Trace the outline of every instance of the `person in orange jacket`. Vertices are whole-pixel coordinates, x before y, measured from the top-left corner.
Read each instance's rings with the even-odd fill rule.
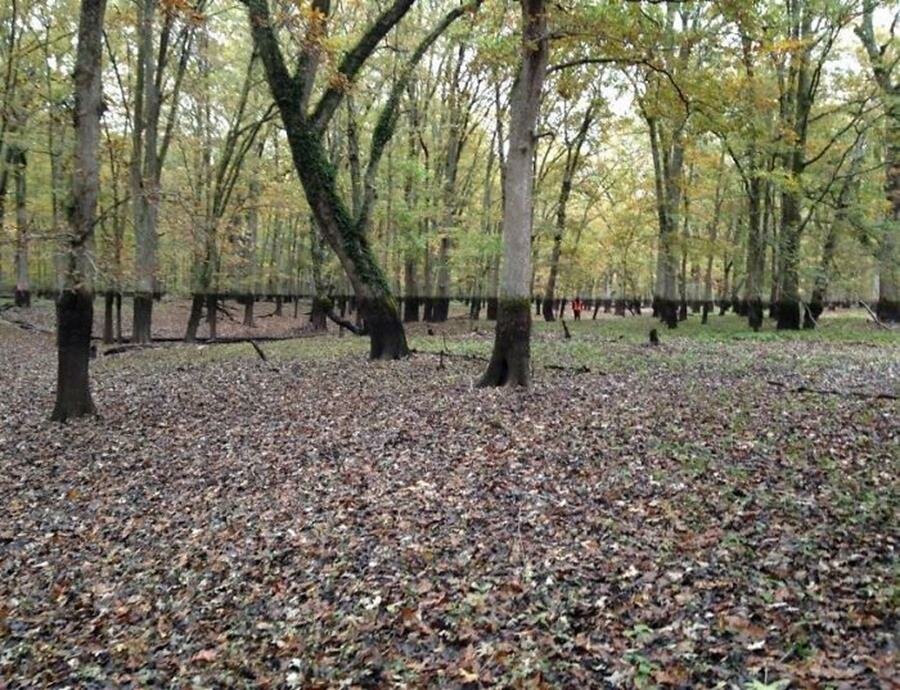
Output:
[[[572,309],[575,321],[580,320],[582,311],[584,306],[582,300],[581,302],[580,297],[576,297],[572,302]]]

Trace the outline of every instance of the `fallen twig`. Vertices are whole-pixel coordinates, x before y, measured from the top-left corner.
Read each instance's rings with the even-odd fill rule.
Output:
[[[814,388],[803,385],[793,387],[784,382],[773,380],[766,380],[767,384],[784,389],[789,392],[796,393],[812,393],[826,395],[834,395],[839,397],[848,398],[897,400],[898,396],[888,393],[877,393],[873,394],[857,391],[841,391],[834,389],[822,389]]]
[[[362,336],[367,335],[368,331],[365,326],[359,327],[335,313],[334,310],[329,310],[326,314],[328,318],[336,324],[348,330],[357,335]]]
[[[864,307],[870,316],[876,324],[883,329],[890,330],[890,327],[883,323],[878,317],[875,313],[865,301],[859,300],[859,304]]]
[[[34,331],[47,334],[54,335],[56,331],[38,326],[21,319],[13,319],[5,318],[0,320],[24,330]]]
[[[488,362],[489,358],[474,354],[466,353],[455,353],[444,350],[439,351],[421,350],[412,350],[412,354],[422,354],[442,357],[462,359],[471,361]],[[577,367],[554,364],[540,365],[545,369],[575,373],[590,373],[592,369],[583,365]]]
[[[103,356],[111,356],[115,355],[139,350],[159,348],[165,346],[162,344],[126,344],[106,349],[102,352]]]
[[[224,345],[244,343],[250,343],[259,348],[257,342],[276,342],[307,338],[321,335],[321,331],[308,331],[289,336],[259,336],[255,338],[241,337],[225,337],[210,341],[205,338],[199,338],[191,343],[179,338],[155,338],[151,344],[125,344],[102,351],[104,356],[115,355],[136,350],[163,347],[176,347],[180,345],[195,346],[203,346]]]
[[[253,339],[249,339],[248,341],[252,346],[261,359],[265,362],[269,362],[268,361],[267,357],[261,348]]]

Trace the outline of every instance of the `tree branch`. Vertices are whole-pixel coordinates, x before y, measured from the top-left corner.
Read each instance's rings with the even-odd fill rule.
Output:
[[[352,49],[345,54],[338,69],[338,73],[331,79],[331,83],[318,102],[311,117],[312,129],[320,136],[338,108],[347,88],[353,81],[366,61],[386,34],[402,19],[416,0],[394,0],[391,6],[383,12]],[[265,0],[242,0],[249,4],[264,4]]]

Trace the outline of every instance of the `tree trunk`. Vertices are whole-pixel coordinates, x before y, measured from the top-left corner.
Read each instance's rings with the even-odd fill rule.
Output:
[[[533,205],[533,174],[535,143],[535,131],[548,55],[547,22],[545,0],[521,0],[523,30],[520,67],[510,99],[510,125],[508,153],[504,180],[503,257],[501,289],[493,351],[487,368],[479,382],[479,386],[528,385],[530,381],[530,312],[531,248]]]
[[[144,344],[151,342],[152,300],[156,288],[157,225],[159,194],[159,160],[157,156],[157,143],[160,96],[156,87],[155,63],[153,51],[156,4],[155,0],[142,0],[139,7],[138,41],[133,128],[133,144],[131,177],[135,235],[135,284],[132,333],[132,343]]]
[[[327,314],[333,307],[331,300],[327,298],[316,295],[312,300],[310,316],[310,324],[313,330],[318,331],[327,331]]]
[[[103,344],[110,344],[114,342],[113,326],[114,314],[115,292],[107,289],[104,296],[104,311]]]
[[[93,307],[92,296],[88,290],[68,287],[60,293],[56,306],[58,363],[56,403],[51,417],[53,421],[65,422],[69,419],[95,414],[96,410],[90,393],[89,366],[93,317]],[[85,0],[86,5],[91,0]]]
[[[648,118],[653,161],[659,229],[656,282],[654,292],[654,314],[670,328],[676,328],[678,323],[677,273],[677,260],[675,256],[675,243],[677,231],[677,210],[679,202],[678,195],[683,157],[683,149],[680,145],[674,148],[673,160],[667,166],[664,159],[657,122],[654,118]]]
[[[398,104],[412,77],[413,69],[426,51],[449,26],[471,6],[452,9],[438,25],[418,46],[394,83],[389,97],[379,116],[371,146],[368,166],[364,178],[363,199],[358,213],[352,214],[338,192],[335,166],[329,161],[322,144],[323,132],[345,96],[345,87],[328,86],[311,114],[305,111],[310,92],[303,74],[315,76],[315,64],[310,53],[305,51],[298,76],[292,76],[281,52],[266,0],[246,0],[254,44],[265,66],[267,82],[278,107],[290,147],[295,169],[304,189],[308,203],[319,227],[343,267],[352,286],[371,335],[370,354],[373,358],[396,359],[409,354],[400,314],[383,271],[376,261],[366,230],[369,224],[369,210],[374,202],[377,164],[396,127]],[[411,8],[414,0],[396,0],[383,11],[341,63],[341,72],[350,82],[380,41]]]
[[[310,217],[310,257],[314,291],[310,315],[310,323],[315,330],[327,330],[327,313],[331,309],[330,300],[327,294],[327,290],[322,273],[325,261],[325,249],[321,234],[316,224],[315,218]]]
[[[12,157],[15,191],[16,225],[15,263],[16,283],[14,297],[14,302],[17,307],[28,308],[31,304],[31,299],[29,273],[29,250],[30,246],[29,229],[26,202],[26,186],[27,160],[25,150],[16,147]]]
[[[449,263],[450,245],[451,241],[448,235],[440,238],[438,258],[437,289],[432,311],[431,320],[435,322],[442,322],[447,320],[449,316],[450,292],[450,276]]]
[[[415,258],[408,255],[404,263],[404,322],[415,322],[419,321],[419,302]]]
[[[206,295],[207,320],[208,330],[208,337],[209,341],[214,341],[217,337],[218,296],[214,293],[210,293]]]
[[[757,333],[762,326],[763,316],[762,289],[766,247],[764,235],[765,229],[762,223],[761,207],[764,181],[756,175],[746,183],[747,188],[748,220],[747,253],[746,264],[745,299],[749,326]]]
[[[90,341],[93,322],[93,312],[90,252],[94,228],[99,184],[99,162],[97,156],[102,105],[101,82],[102,30],[106,0],[82,0],[80,14],[74,78],[75,84],[75,119],[76,137],[75,160],[72,187],[72,204],[69,215],[70,243],[66,260],[65,285],[58,298],[56,310],[58,362],[56,400],[51,419],[61,421],[96,413],[90,392],[89,375]]]
[[[900,323],[900,80],[894,80],[894,65],[888,62],[894,52],[888,50],[890,43],[878,45],[874,31],[873,18],[878,0],[863,0],[862,20],[855,29],[866,51],[874,78],[880,88],[885,114],[885,153],[884,158],[885,176],[884,191],[890,209],[881,240],[878,245],[877,256],[879,271],[879,294],[875,313],[881,321]],[[889,38],[894,39],[893,26]]]
[[[801,217],[799,192],[785,191],[782,196],[782,217],[779,252],[780,261],[779,292],[776,309],[777,329],[798,330],[801,325],[801,310],[799,290],[799,262]]]
[[[116,321],[115,324],[115,333],[116,341],[120,343],[123,341],[122,330],[122,296],[121,292],[116,292],[115,299],[115,317]]]
[[[184,338],[185,342],[195,342],[199,325],[201,321],[204,302],[204,296],[199,293],[192,294],[191,308]]]
[[[885,90],[885,99],[887,103],[885,161],[885,195],[890,206],[889,214],[878,246],[879,286],[879,296],[875,311],[881,321],[900,323],[900,79]]]

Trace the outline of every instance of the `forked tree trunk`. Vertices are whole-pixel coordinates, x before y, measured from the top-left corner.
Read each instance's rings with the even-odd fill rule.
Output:
[[[852,152],[849,169],[838,193],[834,215],[826,230],[819,269],[814,282],[814,286],[807,309],[804,315],[804,328],[814,328],[820,316],[824,311],[833,269],[839,231],[847,224],[850,207],[858,186],[859,172],[865,153],[862,137],[856,143]]]
[[[158,45],[154,38],[158,0],[140,0],[138,8],[137,57],[132,124],[132,156],[130,178],[135,241],[135,282],[132,343],[149,343],[152,338],[151,326],[154,296],[157,292],[158,246],[158,218],[161,189],[160,179],[180,100],[180,90],[188,62],[194,29],[201,23],[187,23],[177,35],[171,24],[174,13],[163,13],[164,28],[160,31]],[[165,99],[168,104],[167,125],[160,139],[163,84],[172,84]],[[162,72],[168,64],[176,65],[171,80],[164,79]]]
[[[90,392],[89,377],[90,342],[93,316],[90,252],[95,221],[99,181],[98,147],[102,104],[101,89],[101,58],[103,18],[106,4],[105,0],[82,0],[80,14],[75,69],[75,110],[76,144],[72,191],[72,203],[69,220],[70,228],[64,287],[57,301],[57,338],[58,360],[56,400],[51,419],[61,421],[96,413]]]
[[[522,0],[522,33],[521,62],[510,100],[510,125],[508,154],[504,179],[503,258],[501,286],[493,351],[487,368],[479,382],[479,386],[528,385],[530,381],[530,331],[531,323],[530,302],[532,217],[533,213],[533,168],[536,137],[535,132],[548,56],[547,22],[545,0]]]
[[[345,96],[346,84],[334,82],[326,88],[310,114],[307,109],[318,60],[308,49],[304,49],[298,75],[292,76],[284,60],[266,0],[243,0],[248,9],[254,44],[265,66],[267,81],[280,112],[296,171],[317,224],[343,267],[353,288],[370,336],[370,358],[375,359],[395,359],[408,356],[409,352],[399,311],[384,274],[377,262],[366,232],[370,209],[375,197],[375,174],[379,160],[396,127],[398,104],[412,77],[414,68],[424,54],[454,21],[480,3],[458,7],[450,11],[430,34],[418,45],[395,82],[375,128],[365,179],[364,196],[358,213],[352,214],[339,194],[335,169],[329,160],[322,143],[323,131]],[[358,43],[346,53],[339,66],[339,72],[349,84],[388,32],[406,15],[415,0],[394,0],[367,29]],[[327,17],[328,2],[319,7]]]

